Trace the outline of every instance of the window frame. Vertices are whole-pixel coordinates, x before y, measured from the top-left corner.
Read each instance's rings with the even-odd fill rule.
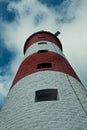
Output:
[[[59,99],[58,96],[58,90],[56,89],[51,89],[53,88],[49,89],[44,89],[35,91],[35,102],[49,101],[57,101]]]
[[[37,64],[37,69],[46,68],[52,68],[52,63],[39,63],[41,64]]]
[[[38,42],[38,45],[47,44],[47,42]]]
[[[38,53],[44,53],[48,52],[48,50],[38,50]]]
[[[46,38],[44,36],[40,36],[37,38]]]

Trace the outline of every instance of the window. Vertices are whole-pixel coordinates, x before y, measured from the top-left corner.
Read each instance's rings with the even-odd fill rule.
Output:
[[[50,63],[41,63],[37,65],[37,69],[44,68],[51,68],[52,66],[52,64]]]
[[[39,50],[38,53],[48,52],[48,50]]]
[[[39,90],[35,92],[35,102],[46,101],[50,101],[57,100],[57,89],[42,89],[44,90]]]
[[[39,37],[37,38],[46,38],[43,36]]]
[[[38,45],[45,44],[47,44],[47,42],[39,42]]]

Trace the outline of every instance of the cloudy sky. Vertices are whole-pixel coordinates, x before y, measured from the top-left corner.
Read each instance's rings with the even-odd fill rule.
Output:
[[[84,86],[87,88],[87,82],[86,78],[87,72],[87,24],[87,0],[0,0],[0,107],[2,106],[4,98],[5,98],[11,85],[12,81],[23,58],[23,47],[26,40],[31,34],[37,31],[43,30],[50,31],[54,33],[58,30],[62,33],[58,36],[61,41],[63,46],[63,51],[68,60],[74,69],[81,80]]]

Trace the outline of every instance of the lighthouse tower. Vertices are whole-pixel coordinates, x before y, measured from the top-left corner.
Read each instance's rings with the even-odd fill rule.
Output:
[[[87,130],[87,92],[83,86],[80,80],[71,66],[65,57],[63,53],[63,49],[60,41],[57,37],[58,32],[55,35],[49,32],[45,31],[41,31],[36,33],[35,33],[28,38],[24,46],[24,58],[13,81],[11,88],[4,106],[1,112],[0,113],[0,130]]]

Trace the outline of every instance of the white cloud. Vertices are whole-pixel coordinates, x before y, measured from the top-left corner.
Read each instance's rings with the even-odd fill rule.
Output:
[[[9,79],[6,76],[0,76],[0,94],[2,94],[3,96],[6,96],[8,91],[8,87],[7,86],[8,86],[7,84],[8,84],[9,82],[8,82],[10,80],[6,81],[6,79]],[[10,85],[10,84],[9,84]],[[6,86],[7,85],[7,86]]]
[[[64,48],[64,52],[66,55],[66,56],[74,67],[83,83],[87,88],[87,78],[86,80],[87,70],[86,66],[87,62],[87,40],[86,36],[87,32],[87,14],[86,16],[87,8],[87,1],[83,0],[84,1],[80,1],[78,10],[75,13],[75,19],[72,21],[73,22],[65,25],[63,25],[62,30],[63,34],[61,35],[60,35]]]
[[[5,96],[6,96],[6,92],[7,93],[5,89],[4,90],[4,86],[1,82],[0,85],[0,93],[4,95]]]
[[[12,62],[10,66],[10,71],[13,75],[14,76],[17,70],[19,65],[22,60],[23,54],[23,49],[24,43],[28,37],[28,36],[37,31],[42,30],[46,30],[50,31],[54,33],[59,29],[61,31],[61,35],[58,37],[60,38],[64,49],[64,53],[70,62],[77,72],[79,76],[85,85],[87,84],[86,77],[87,71],[86,67],[87,61],[87,40],[86,36],[87,32],[87,14],[86,16],[87,8],[87,1],[85,0],[78,0],[74,1],[72,0],[71,4],[68,5],[70,6],[63,6],[67,4],[65,3],[63,3],[60,8],[62,11],[62,7],[65,8],[63,7],[67,8],[67,15],[62,13],[62,14],[55,9],[59,8],[60,7],[53,8],[49,8],[45,5],[43,5],[36,0],[21,0],[21,2],[12,2],[10,1],[8,8],[9,11],[14,10],[16,14],[16,17],[14,21],[10,23],[2,21],[0,21],[3,29],[2,38],[3,36],[6,45],[8,49],[14,50],[15,48],[17,55],[17,56]],[[6,81],[2,83],[0,80],[1,84],[1,90],[3,93],[2,87],[5,87],[6,83],[10,86],[11,82],[12,79],[10,75],[7,77],[10,79],[4,80]],[[43,14],[39,24],[35,21],[37,16],[41,16],[41,14]],[[60,19],[66,18],[67,16],[67,19],[65,23],[60,23]],[[70,17],[71,21],[67,21],[69,20]]]

